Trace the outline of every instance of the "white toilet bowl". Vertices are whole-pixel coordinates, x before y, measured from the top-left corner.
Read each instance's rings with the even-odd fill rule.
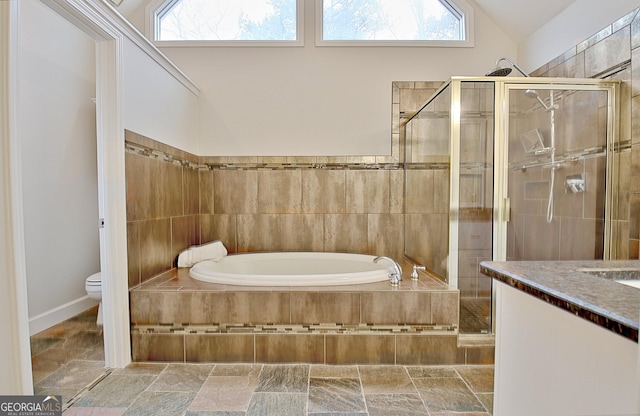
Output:
[[[99,301],[98,313],[97,318],[97,325],[103,325],[102,312],[102,286],[101,271],[88,277],[85,282],[85,289],[87,293],[89,298]]]

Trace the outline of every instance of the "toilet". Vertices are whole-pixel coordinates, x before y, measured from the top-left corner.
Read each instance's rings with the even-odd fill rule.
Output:
[[[97,325],[103,325],[102,312],[102,286],[101,271],[86,278],[85,289],[90,299],[98,300],[100,302],[99,304],[97,318]]]

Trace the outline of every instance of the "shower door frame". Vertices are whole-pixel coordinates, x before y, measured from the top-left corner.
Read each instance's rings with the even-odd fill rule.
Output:
[[[507,247],[507,228],[510,212],[508,193],[508,174],[509,93],[513,90],[525,90],[530,89],[547,90],[560,89],[607,92],[606,163],[604,222],[604,260],[611,259],[612,214],[614,189],[614,147],[618,140],[619,116],[619,81],[615,80],[526,77],[452,77],[426,102],[428,103],[443,90],[447,87],[451,87],[450,130],[450,163],[449,254],[447,262],[447,283],[451,286],[459,288],[459,238],[460,186],[461,98],[462,82],[494,82],[494,137],[492,231],[492,261],[506,261]],[[495,288],[491,288],[491,334],[495,333]],[[464,333],[471,336],[487,334]]]

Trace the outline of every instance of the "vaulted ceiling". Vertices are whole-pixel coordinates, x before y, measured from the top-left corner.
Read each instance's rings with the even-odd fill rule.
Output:
[[[510,37],[518,44],[527,37],[535,32],[575,1],[573,0],[475,0],[476,4]]]

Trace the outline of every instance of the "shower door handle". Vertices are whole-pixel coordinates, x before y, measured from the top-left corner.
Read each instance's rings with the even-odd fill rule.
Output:
[[[503,199],[503,221],[508,222],[510,221],[510,197],[509,199],[508,197]]]

